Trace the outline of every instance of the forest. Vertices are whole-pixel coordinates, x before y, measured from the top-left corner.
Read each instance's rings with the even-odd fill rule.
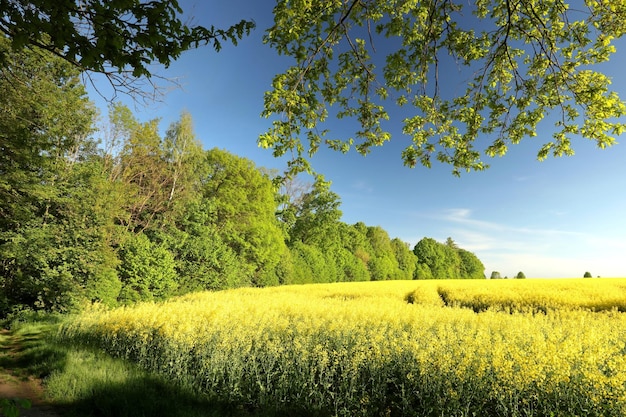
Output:
[[[8,39],[0,38],[0,52],[5,65],[0,74],[0,220],[0,314],[5,316],[22,309],[67,312],[97,301],[112,306],[150,300],[158,300],[195,291],[324,282],[443,278],[485,278],[483,263],[471,252],[458,247],[451,237],[444,243],[426,237],[413,247],[397,238],[391,238],[380,226],[342,223],[341,200],[321,175],[308,183],[300,178],[281,182],[278,174],[257,166],[251,161],[220,149],[205,150],[194,133],[192,115],[184,113],[162,133],[158,119],[141,123],[125,105],[111,103],[107,122],[101,123],[97,109],[88,98],[78,68],[48,52],[36,49],[13,50]]]

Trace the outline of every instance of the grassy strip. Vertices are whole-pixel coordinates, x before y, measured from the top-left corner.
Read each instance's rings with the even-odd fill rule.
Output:
[[[244,415],[245,411],[210,402],[186,390],[175,386],[164,378],[147,372],[128,362],[110,357],[103,353],[87,348],[77,348],[62,343],[55,337],[62,318],[50,316],[31,316],[26,319],[13,323],[9,334],[0,342],[5,350],[11,345],[12,354],[0,356],[0,366],[21,378],[36,377],[44,381],[46,400],[61,417],[140,416],[164,416],[182,417]]]

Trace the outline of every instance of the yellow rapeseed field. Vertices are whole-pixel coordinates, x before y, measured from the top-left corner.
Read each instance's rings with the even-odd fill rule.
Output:
[[[68,323],[60,332],[65,340],[97,346],[114,355],[125,357],[216,400],[245,407],[290,414],[361,416],[626,416],[626,314],[626,279],[575,279],[569,280],[399,281],[324,284],[197,293],[162,303],[150,303],[112,310],[95,308]]]

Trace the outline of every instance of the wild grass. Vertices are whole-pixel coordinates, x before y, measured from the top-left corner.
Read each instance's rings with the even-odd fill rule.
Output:
[[[626,284],[625,280],[602,280],[569,282],[528,280],[515,289],[488,281],[377,282],[234,290],[216,293],[197,293],[164,303],[149,303],[113,310],[95,309],[63,325],[60,334],[62,340],[84,346],[90,346],[131,361],[215,403],[250,414],[366,416],[394,415],[403,416],[621,416],[626,415],[626,319],[617,300],[610,295]],[[479,309],[469,303],[472,299],[480,299]]]
[[[149,372],[128,361],[113,358],[101,351],[78,346],[70,346],[58,340],[56,336],[59,326],[65,318],[60,316],[38,315],[28,315],[10,324],[10,332],[2,337],[0,344],[5,353],[0,356],[0,369],[9,370],[18,378],[42,378],[45,389],[45,400],[53,407],[58,415],[65,417],[133,417],[138,416],[175,417],[225,416],[230,412],[223,404],[209,403],[204,397],[188,391],[158,375]],[[25,403],[21,400],[15,407],[1,411],[20,414]]]

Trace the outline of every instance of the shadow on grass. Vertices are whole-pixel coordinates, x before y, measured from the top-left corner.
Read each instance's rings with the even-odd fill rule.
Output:
[[[66,355],[63,349],[60,349],[48,342],[50,335],[56,328],[56,322],[21,324],[12,331],[3,331],[0,335],[0,367],[16,377],[24,380],[33,377],[42,379],[50,375],[53,371],[64,368]]]
[[[112,358],[102,352],[93,349],[66,345],[59,342],[55,335],[59,325],[58,321],[20,323],[10,331],[0,333],[0,368],[21,379],[38,378],[42,380],[45,388],[44,399],[60,417],[201,417],[273,417],[293,415],[293,413],[253,410],[240,405],[219,403],[198,395],[167,380],[161,376],[148,373],[131,363]],[[307,415],[299,411],[296,415]]]
[[[102,381],[93,383],[89,391],[77,398],[72,398],[69,402],[59,399],[54,402],[63,417],[174,417],[282,417],[291,416],[312,417],[319,414],[308,413],[303,410],[282,411],[253,409],[238,404],[220,403],[198,395],[165,380],[161,376],[146,374],[141,370],[135,376],[125,377],[123,381]]]
[[[173,385],[169,384],[154,376],[146,376],[120,382],[99,383],[86,395],[68,402],[61,400],[55,401],[60,415],[68,417],[106,417],[110,416],[123,417],[136,417],[140,416],[167,417],[216,416],[216,417],[249,415],[227,406],[205,401],[192,394],[185,392]]]

